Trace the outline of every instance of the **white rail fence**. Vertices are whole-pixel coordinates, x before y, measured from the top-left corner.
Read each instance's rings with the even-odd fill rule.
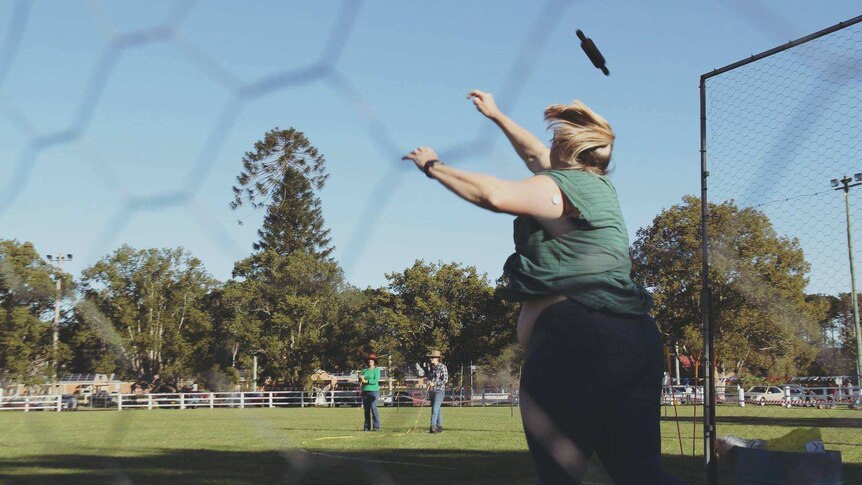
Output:
[[[80,406],[120,410],[141,409],[256,408],[361,406],[361,393],[355,390],[341,391],[321,391],[225,392],[171,393],[136,394],[98,393],[80,399],[70,395],[0,396],[0,411],[56,411],[73,410]],[[718,395],[718,404],[740,406],[753,405],[764,406],[833,408],[846,406],[852,409],[862,409],[862,390],[858,387],[812,387],[804,388],[789,386],[756,386],[747,390],[734,386],[726,386]],[[470,395],[447,394],[443,404],[459,406],[518,405],[517,393],[484,393]],[[702,404],[703,396],[701,387],[679,386],[664,387],[661,399],[663,405],[679,405]],[[384,406],[411,406],[430,405],[426,393],[419,391],[403,391],[391,396],[381,396],[380,404]]]
[[[0,396],[0,411],[58,411],[74,410],[80,407],[122,410],[139,409],[151,410],[157,409],[240,408],[316,407],[361,406],[361,393],[355,390],[341,391],[322,391],[227,392],[167,393],[138,394],[98,393],[82,397],[67,395]],[[488,393],[482,392],[469,396],[447,393],[444,405],[465,406],[518,405],[517,393]],[[420,391],[403,391],[391,396],[381,396],[379,403],[383,406],[430,406],[427,393]]]
[[[784,385],[771,386],[767,384],[748,388],[733,386],[716,387],[717,405],[732,405],[743,407],[747,405],[793,407],[812,407],[833,409],[842,406],[847,406],[852,409],[862,409],[862,390],[859,386],[847,387],[807,387]],[[704,396],[702,387],[675,385],[673,386],[664,386],[661,401],[663,405],[684,404],[702,404]]]

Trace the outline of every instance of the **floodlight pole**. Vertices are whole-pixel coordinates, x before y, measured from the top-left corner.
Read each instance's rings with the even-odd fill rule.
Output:
[[[849,188],[862,185],[862,182],[850,183],[854,180],[845,175],[842,179],[839,180],[840,184],[835,190],[843,190],[844,195],[847,235],[848,245],[849,265],[851,280],[851,298],[853,309],[854,328],[856,345],[856,371],[857,381],[862,375],[862,336],[860,336],[860,324],[859,317],[858,300],[855,281],[855,267],[852,232],[852,225],[850,213],[849,194]],[[862,179],[861,175],[856,173],[856,180]]]

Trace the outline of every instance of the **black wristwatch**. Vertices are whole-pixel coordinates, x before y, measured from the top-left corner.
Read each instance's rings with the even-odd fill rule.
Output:
[[[435,178],[430,174],[430,170],[433,165],[438,164],[438,163],[442,165],[444,163],[437,159],[433,159],[426,162],[426,163],[422,168],[423,172],[425,173],[428,178]]]

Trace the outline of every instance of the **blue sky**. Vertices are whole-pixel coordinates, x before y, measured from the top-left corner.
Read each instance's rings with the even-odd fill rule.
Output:
[[[336,253],[351,283],[361,287],[385,285],[384,273],[402,270],[417,260],[469,263],[495,280],[512,248],[511,217],[482,211],[460,200],[398,158],[417,145],[432,145],[448,164],[512,179],[529,176],[504,137],[464,99],[470,89],[490,90],[513,118],[547,141],[541,113],[548,104],[581,99],[608,119],[617,133],[614,177],[631,237],[662,210],[699,191],[698,80],[702,73],[859,15],[856,1],[601,2],[585,1],[522,2],[509,0],[489,2],[124,2],[3,2],[0,6],[0,202],[0,237],[33,242],[42,254],[73,253],[76,259],[65,267],[75,274],[125,242],[137,248],[183,246],[200,258],[215,277],[226,280],[235,261],[248,255],[263,213],[230,210],[231,187],[243,154],[272,127],[297,127],[326,155],[330,180],[320,195]],[[609,78],[594,69],[579,48],[575,32],[579,27],[595,40],[608,61]]]

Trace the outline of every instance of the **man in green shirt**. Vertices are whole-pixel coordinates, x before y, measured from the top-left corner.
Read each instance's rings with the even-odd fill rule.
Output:
[[[368,367],[359,373],[359,380],[362,385],[362,402],[364,410],[364,431],[379,431],[380,427],[380,423],[378,409],[379,391],[380,369],[376,366],[377,362],[377,358],[375,354],[370,354],[367,359],[368,363]]]

